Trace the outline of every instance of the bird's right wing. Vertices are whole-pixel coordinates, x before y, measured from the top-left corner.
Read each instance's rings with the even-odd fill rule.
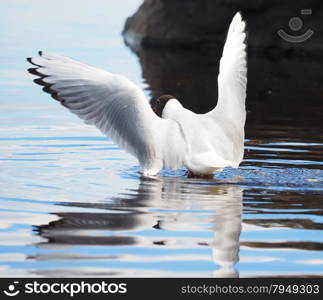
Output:
[[[107,72],[84,64],[63,56],[49,53],[40,52],[38,56],[27,60],[36,67],[29,69],[29,72],[39,77],[34,80],[37,84],[44,86],[44,91],[50,93],[52,97],[89,124],[93,124],[119,145],[138,158],[141,165],[144,166],[156,157],[163,159],[162,154],[159,153],[161,148],[166,147],[167,140],[157,143],[156,138],[163,136],[161,133],[166,131],[175,125],[169,121],[163,120],[154,114],[143,92],[125,77]]]

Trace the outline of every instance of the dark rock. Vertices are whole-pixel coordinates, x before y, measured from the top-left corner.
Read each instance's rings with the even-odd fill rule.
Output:
[[[133,49],[144,48],[181,48],[200,49],[217,47],[223,44],[229,24],[233,16],[237,11],[241,11],[248,24],[249,39],[248,41],[249,49],[262,52],[276,59],[281,57],[280,51],[287,51],[294,55],[309,55],[323,57],[323,28],[322,24],[323,14],[323,2],[318,0],[297,0],[293,1],[281,0],[255,0],[251,1],[237,0],[145,0],[136,13],[127,20],[124,31],[125,40]],[[314,35],[303,43],[291,43],[282,39],[276,32],[281,29],[293,36],[297,36],[303,34],[310,29],[314,31]],[[298,30],[292,30],[288,25],[292,17],[300,17],[304,25]],[[301,9],[312,9],[312,15],[301,15]],[[289,49],[295,49],[292,53]]]

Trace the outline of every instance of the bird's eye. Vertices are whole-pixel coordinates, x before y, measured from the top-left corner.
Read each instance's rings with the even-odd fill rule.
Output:
[[[157,103],[158,104],[160,104],[160,100],[158,98]]]

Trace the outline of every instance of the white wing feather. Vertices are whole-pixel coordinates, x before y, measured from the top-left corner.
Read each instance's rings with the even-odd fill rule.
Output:
[[[234,17],[229,28],[226,41],[224,46],[223,53],[220,63],[220,70],[218,78],[218,103],[214,111],[218,111],[221,113],[225,113],[227,117],[238,121],[244,125],[246,113],[245,108],[246,91],[247,81],[247,63],[246,46],[245,42],[246,36],[245,29],[246,25],[242,18],[240,13],[237,13]]]
[[[243,158],[244,150],[244,138],[245,134],[244,129],[246,117],[245,101],[246,97],[247,79],[247,69],[246,36],[245,29],[246,25],[239,12],[234,17],[230,25],[223,51],[222,57],[220,61],[220,70],[218,78],[218,102],[216,107],[205,116],[213,118],[222,132],[222,137],[225,147],[219,146],[225,152],[219,153],[225,159],[233,162],[232,166],[238,167]]]
[[[153,112],[143,92],[124,76],[114,74],[95,68],[60,55],[41,52],[39,57],[28,58],[29,62],[38,67],[29,69],[29,72],[40,77],[34,81],[44,86],[44,90],[87,123],[95,125],[106,135],[119,145],[138,158],[141,166],[148,173],[158,172],[164,165],[177,169],[182,162],[178,154],[174,155],[168,149],[167,133],[171,131],[176,139],[180,140],[178,125],[174,121],[161,119]]]

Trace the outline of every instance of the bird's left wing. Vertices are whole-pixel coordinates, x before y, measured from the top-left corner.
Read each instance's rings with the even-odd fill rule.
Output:
[[[238,166],[243,159],[244,147],[244,129],[246,117],[246,110],[245,105],[247,82],[247,63],[246,40],[246,23],[242,19],[242,15],[238,12],[234,17],[230,25],[223,51],[222,57],[220,61],[220,67],[218,79],[218,103],[214,109],[204,115],[207,122],[215,122],[217,127],[215,135],[210,132],[211,136],[217,136],[212,143],[217,150],[219,155],[226,160],[231,161],[233,166]]]
[[[224,116],[231,121],[239,123],[239,126],[243,126],[245,121],[246,112],[245,105],[247,82],[247,64],[246,41],[246,31],[245,33],[246,23],[242,19],[241,15],[238,11],[234,17],[230,25],[223,51],[222,57],[220,61],[220,67],[218,79],[218,102],[216,107],[210,113],[216,117],[219,115]]]

